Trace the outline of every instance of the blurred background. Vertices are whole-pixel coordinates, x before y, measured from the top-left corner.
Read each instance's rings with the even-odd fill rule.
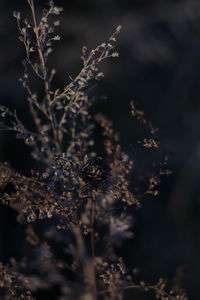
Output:
[[[200,257],[200,69],[200,0],[116,0],[86,1],[76,0],[73,1],[56,1],[56,4],[65,7],[58,30],[62,40],[55,47],[49,63],[57,69],[56,84],[62,87],[69,81],[69,74],[74,78],[81,68],[81,49],[84,44],[90,49],[105,40],[119,24],[123,26],[117,45],[120,57],[104,63],[102,67],[105,77],[99,84],[95,92],[99,97],[106,94],[107,100],[97,100],[94,110],[104,112],[113,120],[116,130],[120,132],[122,148],[133,158],[136,173],[149,172],[152,161],[152,155],[138,149],[137,142],[143,133],[131,117],[129,109],[130,100],[134,100],[145,113],[147,118],[159,129],[159,137],[162,151],[169,154],[169,167],[174,173],[170,176],[162,179],[159,195],[156,199],[144,197],[141,209],[135,214],[135,241],[125,243],[124,248],[128,264],[139,269],[139,277],[153,283],[160,277],[172,278],[181,266],[184,271],[183,285],[188,293],[190,299],[199,299]],[[26,0],[0,0],[0,103],[16,109],[27,124],[29,119],[26,104],[26,95],[18,80],[23,71],[21,62],[25,56],[23,46],[18,39],[17,25],[12,15],[13,10],[21,11],[26,18],[29,13]],[[10,256],[20,257],[20,247],[16,246],[24,229],[15,223],[15,214],[7,208],[0,208],[0,260],[6,262]],[[0,159],[10,161],[13,167],[25,174],[28,166],[32,163],[29,157],[30,150],[20,141],[15,141],[14,135],[0,132]],[[148,296],[135,295],[135,299],[155,299]],[[40,12],[45,1],[35,1]],[[126,296],[131,299],[133,294],[129,292]]]

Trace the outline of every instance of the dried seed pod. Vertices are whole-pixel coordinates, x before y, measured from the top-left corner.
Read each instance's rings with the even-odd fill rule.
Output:
[[[80,177],[84,180],[86,184],[93,185],[91,186],[96,187],[98,186],[105,181],[107,177],[110,170],[108,163],[102,158],[100,157],[96,157],[94,158],[90,158],[83,166],[80,170],[79,173]]]

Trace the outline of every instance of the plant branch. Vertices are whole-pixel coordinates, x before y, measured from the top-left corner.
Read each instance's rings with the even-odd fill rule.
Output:
[[[48,110],[50,117],[54,137],[57,150],[59,150],[60,146],[58,140],[57,127],[57,123],[56,118],[54,114],[51,109],[51,105],[50,84],[48,78],[48,72],[46,66],[45,59],[43,53],[41,44],[40,40],[39,31],[37,24],[36,17],[35,13],[34,0],[30,0],[29,4],[30,4],[32,15],[33,19],[34,31],[36,38],[37,47],[40,60],[43,74],[44,86],[46,95],[48,102]]]

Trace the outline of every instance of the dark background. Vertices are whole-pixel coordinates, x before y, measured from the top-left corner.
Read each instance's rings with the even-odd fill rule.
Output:
[[[153,283],[160,277],[173,277],[180,266],[184,266],[185,277],[183,282],[190,299],[199,299],[200,267],[200,158],[200,52],[200,1],[188,0],[167,1],[145,0],[118,0],[84,1],[56,1],[56,3],[64,7],[59,30],[62,40],[55,46],[55,50],[51,58],[51,63],[57,70],[56,84],[63,87],[70,75],[74,77],[80,69],[81,65],[80,55],[82,46],[86,44],[89,49],[104,41],[113,31],[118,24],[123,25],[118,44],[120,59],[107,61],[102,67],[105,74],[96,91],[98,95],[107,95],[109,100],[97,101],[96,110],[106,112],[114,122],[116,129],[120,132],[122,147],[133,157],[136,173],[144,169],[151,164],[151,155],[137,150],[137,141],[141,133],[140,129],[131,118],[129,110],[129,103],[133,98],[145,112],[147,117],[159,130],[162,151],[169,153],[169,166],[173,173],[170,177],[163,178],[158,198],[154,199],[145,197],[142,208],[136,215],[134,243],[124,243],[128,263],[140,268],[140,276]],[[28,123],[28,116],[25,103],[25,94],[18,80],[23,71],[21,61],[24,57],[23,46],[19,41],[16,23],[12,15],[13,10],[20,10],[26,17],[28,5],[25,0],[1,0],[0,5],[0,102],[21,112],[22,119]],[[6,261],[11,256],[21,257],[19,241],[23,230],[14,223],[15,214],[2,207],[0,214],[0,260]],[[0,159],[9,161],[18,170],[25,173],[30,164],[29,151],[21,141],[15,141],[12,134],[0,133]],[[46,1],[37,1],[39,11]]]

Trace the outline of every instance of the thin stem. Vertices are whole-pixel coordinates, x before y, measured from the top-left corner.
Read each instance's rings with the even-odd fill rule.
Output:
[[[92,269],[91,262],[88,258],[86,253],[85,246],[82,234],[80,228],[76,226],[72,225],[72,229],[74,233],[76,240],[77,244],[77,248],[80,260],[83,264],[83,271],[85,282],[87,286],[91,284],[91,282],[93,279]],[[92,293],[87,294],[86,296],[85,294],[79,299],[84,300],[93,300],[93,296]]]
[[[49,83],[47,79],[47,71],[44,57],[42,51],[39,35],[39,32],[36,19],[34,3],[34,0],[31,0],[31,9],[33,18],[34,28],[34,32],[36,37],[37,47],[41,63],[42,66],[44,79],[45,89],[48,101],[51,102],[51,97],[49,91]]]
[[[92,195],[92,212],[91,221],[92,225],[91,232],[91,244],[92,258],[93,276],[93,283],[94,295],[94,299],[98,300],[97,291],[96,273],[95,258],[95,226],[95,192],[93,192]]]
[[[45,59],[43,54],[41,45],[40,41],[39,32],[36,19],[34,3],[34,0],[31,0],[30,3],[31,10],[32,14],[34,27],[34,31],[36,38],[37,47],[40,60],[43,72],[43,74],[44,86],[47,99],[49,104],[49,108],[48,110],[50,117],[51,120],[53,133],[55,141],[56,147],[57,149],[61,148],[59,146],[57,134],[57,129],[56,131],[57,124],[55,116],[51,110],[51,103],[50,86],[48,78],[48,74],[46,66]]]

